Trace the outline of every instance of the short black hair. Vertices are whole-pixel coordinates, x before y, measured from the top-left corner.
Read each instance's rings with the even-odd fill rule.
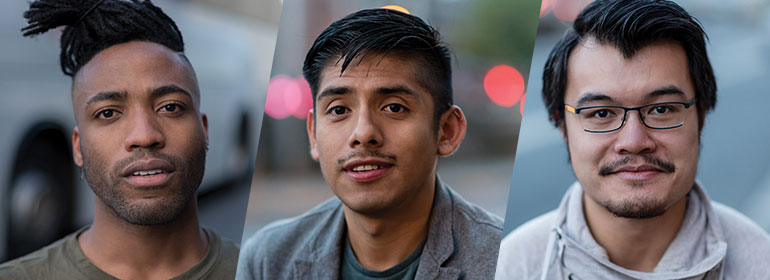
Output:
[[[38,0],[30,3],[30,9],[23,13],[29,24],[21,30],[24,36],[33,36],[61,26],[66,26],[61,36],[61,48],[60,61],[62,70],[65,75],[74,77],[81,67],[90,61],[96,54],[105,49],[115,45],[132,41],[148,41],[162,45],[181,54],[185,50],[182,35],[175,22],[149,0]]]
[[[396,55],[401,59],[412,61],[417,65],[425,67],[416,73],[421,84],[432,96],[435,104],[434,117],[437,125],[441,115],[449,109],[453,103],[450,51],[446,44],[442,42],[438,31],[418,17],[390,9],[366,9],[351,14],[333,23],[321,32],[306,55],[303,68],[303,75],[310,85],[314,109],[322,70],[326,67],[342,61],[341,74],[357,57],[359,62],[369,55]]]
[[[567,72],[569,55],[578,43],[587,38],[594,38],[598,43],[613,45],[627,58],[631,58],[636,52],[645,47],[658,42],[674,42],[681,46],[686,53],[690,77],[695,90],[699,120],[699,130],[703,127],[705,114],[716,105],[716,83],[712,68],[707,55],[706,42],[708,38],[698,20],[692,16],[676,3],[665,0],[597,0],[589,5],[581,12],[573,23],[573,27],[556,45],[551,52],[544,67],[543,80],[543,98],[551,120],[557,128],[564,122],[564,99],[567,83]]]

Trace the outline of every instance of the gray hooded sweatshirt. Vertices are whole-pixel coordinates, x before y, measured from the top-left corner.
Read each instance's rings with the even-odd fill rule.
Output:
[[[679,232],[666,251],[653,272],[643,272],[626,269],[611,262],[605,250],[595,241],[585,221],[582,202],[582,188],[577,181],[568,190],[558,208],[524,224],[505,237],[502,242],[499,256],[496,279],[707,279],[770,279],[770,235],[745,216],[726,206],[709,200],[703,188],[697,183],[688,194],[688,202],[685,217]]]

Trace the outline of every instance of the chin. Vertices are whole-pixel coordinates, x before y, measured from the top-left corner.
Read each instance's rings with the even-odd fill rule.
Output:
[[[342,200],[346,207],[355,212],[361,214],[365,215],[376,216],[385,214],[389,212],[393,209],[393,202],[384,199],[380,197],[376,197],[370,194],[366,194],[362,196],[357,198],[351,198],[344,200]]]
[[[165,197],[167,198],[149,199],[141,199],[138,201],[123,201],[116,204],[109,205],[116,215],[129,224],[147,226],[162,225],[169,224],[177,220],[187,206],[190,200],[183,197]]]
[[[661,200],[648,197],[644,197],[634,196],[634,197],[622,200],[608,201],[604,201],[600,204],[610,213],[617,217],[635,219],[644,219],[653,218],[662,215],[668,210],[669,206]]]

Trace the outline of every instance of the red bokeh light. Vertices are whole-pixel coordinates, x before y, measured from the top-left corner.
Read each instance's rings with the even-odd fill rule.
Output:
[[[553,10],[555,16],[559,19],[563,21],[574,21],[578,14],[589,4],[594,0],[551,0],[551,6]]]
[[[286,75],[277,75],[270,80],[268,87],[265,108],[265,113],[271,117],[277,119],[283,119],[293,115],[298,118],[302,119],[306,118],[308,110],[312,107],[312,100],[308,83],[303,78],[295,79]]]
[[[551,8],[550,5],[552,1],[556,1],[554,0],[542,0],[541,4],[540,15],[538,16],[542,17],[546,15],[550,12]]]
[[[306,119],[308,115],[309,110],[311,110],[313,105],[312,95],[311,92],[310,87],[307,81],[303,78],[299,78],[294,81],[300,89],[301,99],[296,109],[293,114],[293,116],[299,119]]]
[[[520,99],[524,91],[525,86],[523,78],[519,71],[512,67],[507,65],[499,65],[492,68],[486,75],[483,83],[486,93],[493,102],[504,107],[510,107],[515,105]]]

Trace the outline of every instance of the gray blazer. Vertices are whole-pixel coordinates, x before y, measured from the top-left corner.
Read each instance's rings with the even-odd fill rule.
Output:
[[[236,279],[338,279],[346,227],[341,200],[335,197],[321,204],[298,217],[274,222],[260,230],[245,242],[240,255]],[[419,266],[415,279],[493,279],[502,231],[502,220],[480,208],[469,203],[437,179],[434,203],[431,213],[428,236],[419,260]]]

